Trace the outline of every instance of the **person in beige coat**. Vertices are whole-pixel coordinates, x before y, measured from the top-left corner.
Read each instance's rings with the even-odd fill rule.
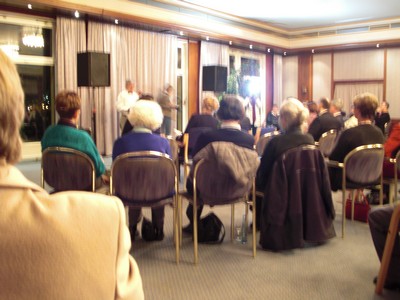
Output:
[[[4,53],[0,50],[0,227],[0,299],[144,299],[141,277],[136,263],[129,253],[131,244],[128,229],[125,223],[125,214],[123,204],[118,198],[87,192],[64,192],[51,195],[35,184],[26,179],[14,165],[19,160],[21,149],[21,141],[19,133],[24,114],[24,96],[19,77],[14,65]]]

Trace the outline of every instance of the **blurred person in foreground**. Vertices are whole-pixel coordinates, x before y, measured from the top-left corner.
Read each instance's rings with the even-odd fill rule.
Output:
[[[125,219],[125,212],[122,202],[117,198],[89,192],[63,192],[51,195],[28,179],[13,165],[17,163],[21,154],[21,141],[19,133],[24,113],[24,95],[16,68],[6,55],[0,50],[0,136],[0,225],[0,299],[144,299],[141,277],[136,263],[129,253],[131,245]]]

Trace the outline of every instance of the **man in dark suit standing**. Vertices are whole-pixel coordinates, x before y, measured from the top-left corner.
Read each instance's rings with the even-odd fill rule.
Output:
[[[322,135],[324,133],[332,129],[336,130],[340,130],[341,126],[340,122],[333,115],[329,113],[330,103],[327,98],[321,98],[319,102],[319,116],[309,125],[308,133],[312,135],[315,141],[318,141]]]
[[[339,99],[335,99],[331,101],[329,110],[332,115],[339,121],[341,125],[341,130],[344,126],[344,121],[342,109],[343,107],[343,102]]]

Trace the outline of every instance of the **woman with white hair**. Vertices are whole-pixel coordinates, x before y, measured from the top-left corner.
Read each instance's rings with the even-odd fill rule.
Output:
[[[273,165],[280,155],[290,149],[303,145],[314,145],[314,140],[311,135],[304,132],[307,126],[307,122],[309,113],[307,108],[298,100],[294,98],[289,98],[281,104],[280,113],[280,117],[279,121],[282,134],[275,137],[266,145],[256,176],[256,187],[258,191],[264,192],[270,175],[272,176],[271,172]],[[261,212],[261,201],[257,201],[257,214]],[[257,225],[259,224],[260,217],[256,217]]]
[[[171,152],[169,143],[167,139],[152,133],[161,126],[163,119],[163,114],[160,105],[156,102],[149,100],[139,100],[133,106],[128,116],[128,120],[133,127],[132,131],[122,136],[114,142],[112,158],[114,160],[120,155],[125,153],[137,151],[156,151],[167,154],[171,156]],[[152,221],[155,228],[155,240],[162,240],[164,237],[163,229],[164,219],[164,206],[159,206],[152,209]],[[134,239],[137,227],[137,223],[141,220],[141,208],[129,208],[129,219],[131,238]]]

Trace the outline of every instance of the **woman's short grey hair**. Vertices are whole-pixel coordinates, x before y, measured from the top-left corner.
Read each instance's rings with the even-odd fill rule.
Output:
[[[305,125],[309,116],[309,111],[298,99],[294,98],[289,98],[282,103],[280,110],[280,121],[285,130],[296,128],[303,129],[304,123]]]
[[[20,130],[24,115],[24,93],[20,82],[20,78],[15,66],[3,51],[0,50],[0,132],[0,158],[5,158],[6,162],[10,164],[15,164],[20,159],[22,142],[20,136]]]
[[[156,102],[149,100],[138,100],[131,109],[128,118],[129,121],[134,128],[140,127],[149,129],[153,131],[157,129],[161,126],[163,119],[163,114],[160,105]]]

